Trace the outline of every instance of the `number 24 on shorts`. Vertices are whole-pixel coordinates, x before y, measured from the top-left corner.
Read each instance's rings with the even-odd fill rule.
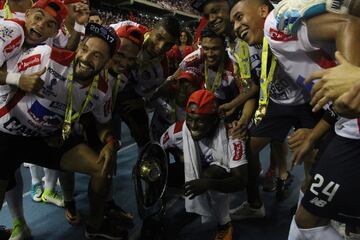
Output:
[[[332,181],[331,181],[322,189],[321,193],[328,197],[327,202],[331,202],[333,198],[338,190],[340,186],[340,185]],[[324,183],[324,178],[320,174],[316,174],[314,178],[314,181],[310,188],[310,191],[317,196],[319,195],[318,189],[322,187]]]

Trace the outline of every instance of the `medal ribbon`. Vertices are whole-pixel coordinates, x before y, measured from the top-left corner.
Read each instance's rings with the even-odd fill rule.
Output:
[[[13,17],[13,15],[10,9],[10,8],[8,0],[5,1],[7,2],[5,2],[3,10],[4,18],[8,19],[12,19]]]
[[[269,88],[270,84],[273,79],[277,63],[277,61],[274,55],[272,55],[271,60],[271,64],[270,69],[268,74],[267,71],[268,62],[269,50],[269,46],[267,41],[265,37],[263,39],[262,57],[261,62],[261,72],[260,87],[259,106],[255,114],[255,123],[257,124],[261,121],[265,114],[269,99]]]
[[[214,93],[217,88],[219,87],[220,83],[224,70],[224,60],[222,60],[219,67],[217,72],[216,75],[215,79],[211,87],[209,80],[208,67],[208,65],[206,61],[205,62],[205,89]]]
[[[72,94],[73,84],[73,72],[69,73],[67,78],[68,86],[68,91],[66,108],[64,122],[62,130],[62,136],[65,141],[69,136],[71,132],[72,122],[79,119],[85,109],[93,97],[93,92],[98,88],[99,76],[99,75],[96,76],[92,82],[86,97],[82,104],[81,108],[80,108],[79,112],[78,112],[74,114],[72,113],[73,109],[72,102],[73,98]],[[73,63],[72,66],[74,67]]]
[[[240,75],[242,79],[250,79],[251,77],[250,59],[249,48],[248,50],[248,45],[245,41],[241,40],[240,39],[239,46],[239,54],[237,54],[234,50],[234,56],[237,62],[238,67]]]

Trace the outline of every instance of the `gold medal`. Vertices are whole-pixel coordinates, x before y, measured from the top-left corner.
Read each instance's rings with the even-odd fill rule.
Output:
[[[71,131],[71,124],[67,122],[64,122],[62,129],[62,137],[64,141],[69,138]]]
[[[269,48],[268,43],[265,37],[264,36],[263,42],[261,66],[261,73],[260,90],[260,94],[258,108],[256,111],[255,116],[255,124],[259,124],[263,117],[265,116],[267,107],[268,106],[269,96],[270,84],[272,81],[275,73],[275,69],[277,64],[277,60],[273,54],[271,58],[271,63],[269,73],[267,68],[268,64]]]
[[[258,125],[266,114],[267,106],[268,105],[259,105],[257,111],[256,109],[254,120],[256,125]]]

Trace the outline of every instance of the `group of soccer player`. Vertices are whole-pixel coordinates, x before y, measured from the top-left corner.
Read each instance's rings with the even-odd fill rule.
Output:
[[[332,220],[346,224],[346,239],[359,239],[360,209],[356,207],[359,201],[357,175],[360,171],[360,120],[360,5],[359,1],[311,0],[283,1],[255,0],[193,0],[192,5],[202,16],[196,39],[191,42],[191,35],[174,16],[165,16],[151,29],[133,21],[124,21],[105,26],[96,12],[91,12],[88,0],[7,0],[0,3],[0,207],[5,198],[14,222],[11,233],[0,229],[0,239],[22,240],[32,237],[24,216],[22,199],[23,183],[19,168],[22,163],[29,163],[32,174],[32,200],[50,202],[65,208],[65,217],[70,224],[77,225],[82,221],[74,199],[74,171],[90,175],[88,188],[89,215],[86,220],[85,235],[86,239],[127,239],[133,216],[116,205],[113,199],[112,178],[116,171],[117,151],[122,147],[117,129],[121,121],[126,123],[139,149],[143,149],[151,142],[156,142],[176,160],[169,169],[168,185],[184,188],[185,210],[200,215],[203,223],[214,219],[218,224],[214,239],[233,239],[233,221],[265,217],[266,213],[259,189],[261,170],[259,155],[261,150],[270,145],[270,166],[264,175],[265,181],[263,187],[264,191],[276,191],[276,200],[281,201],[287,198],[294,177],[290,171],[297,165],[304,164],[304,182],[301,187],[297,209],[290,226],[288,240],[344,239],[342,235],[330,224]],[[233,210],[229,206],[229,193],[247,191],[247,200]],[[44,167],[45,177],[44,189],[36,173],[39,167]],[[54,190],[58,177],[62,191],[62,197]],[[154,111],[150,122],[149,111]],[[288,163],[288,150],[292,152]]]

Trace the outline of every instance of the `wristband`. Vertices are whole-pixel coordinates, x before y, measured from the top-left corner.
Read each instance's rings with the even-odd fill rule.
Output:
[[[19,85],[21,74],[19,73],[8,72],[8,73],[5,80],[6,84],[19,86]]]
[[[78,24],[75,20],[74,29],[74,31],[81,33],[84,33],[85,31],[85,26],[83,25]]]

